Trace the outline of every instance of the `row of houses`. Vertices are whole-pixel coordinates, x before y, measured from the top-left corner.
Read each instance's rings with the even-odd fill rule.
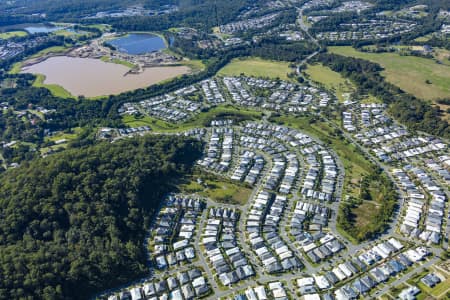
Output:
[[[231,96],[233,101],[241,105],[247,106],[251,103],[255,103],[255,97],[251,95],[248,91],[243,85],[239,77],[224,77],[223,82],[228,91]]]
[[[432,173],[437,178],[441,178],[444,183],[450,182],[450,175],[447,165],[441,163],[446,161],[447,144],[441,139],[420,133],[413,134],[401,126],[393,123],[374,122],[373,116],[384,116],[388,119],[385,113],[385,106],[380,104],[363,104],[359,105],[353,105],[354,111],[361,110],[370,110],[370,116],[368,120],[371,124],[365,128],[361,127],[355,137],[361,144],[372,152],[382,161],[390,163],[395,163],[396,167],[391,171],[397,183],[405,195],[404,204],[404,211],[402,219],[399,223],[401,233],[412,239],[419,239],[427,243],[440,244],[444,234],[448,234],[447,228],[443,228],[444,220],[446,213],[445,208],[447,200],[446,191],[439,181],[434,179]]]
[[[260,17],[234,22],[227,24],[218,26],[221,33],[230,34],[238,33],[240,32],[244,32],[248,30],[257,29],[263,28],[269,26],[276,20],[280,13],[271,13],[273,14],[268,14]]]
[[[278,281],[270,282],[266,285],[258,285],[253,287],[249,287],[244,291],[240,293],[236,296],[232,298],[226,298],[232,300],[267,300],[271,299],[278,300],[285,300],[289,299],[288,294],[285,287],[282,282]]]
[[[201,166],[219,173],[226,173],[229,169],[232,161],[233,155],[233,151],[234,131],[232,127],[225,126],[227,127],[212,127],[207,148],[205,148],[205,153],[204,157],[197,162]]]
[[[366,297],[372,289],[405,271],[414,264],[424,259],[430,253],[425,248],[419,247],[415,249],[411,249],[392,257],[387,258],[384,262],[369,270],[368,274],[366,274],[346,284],[335,291],[334,296],[336,300],[344,300],[357,299],[360,297]]]
[[[425,162],[427,168],[431,170],[437,174],[447,185],[450,185],[450,156],[446,155],[442,155],[436,158],[437,157],[435,157]]]
[[[369,291],[399,273],[404,271],[415,262],[422,260],[428,253],[426,249],[420,248],[415,250],[411,249],[403,253],[397,254],[404,247],[401,243],[393,239],[375,246],[362,254],[351,258],[347,262],[340,263],[329,271],[326,271],[321,274],[312,274],[308,277],[298,278],[295,282],[303,299],[340,299],[344,300],[351,299],[358,299],[358,297],[365,297]],[[336,285],[342,284],[344,282],[348,282],[344,285],[335,289]],[[368,257],[374,258],[368,261]],[[334,293],[329,291],[334,289]],[[359,276],[362,273],[366,274]],[[352,280],[355,276],[357,278]]]
[[[198,101],[194,101],[190,99],[191,96],[199,93],[198,88],[194,85],[192,85],[178,90],[172,93],[170,93],[144,100],[137,103],[125,103],[117,110],[121,114],[129,114],[127,115],[144,114],[155,117],[170,122],[179,122],[184,121],[199,113],[204,106],[203,102]]]
[[[195,248],[192,243],[193,243],[197,222],[205,205],[201,199],[180,195],[169,195],[165,201],[163,206],[158,213],[157,217],[151,228],[151,252],[154,259],[154,264],[157,269],[164,270],[185,263],[191,262],[196,257]]]
[[[409,171],[418,181],[420,185],[426,192],[429,199],[426,206],[426,217],[424,221],[425,227],[422,233],[419,234],[419,238],[425,241],[429,241],[437,244],[441,238],[441,232],[445,214],[446,196],[442,189],[424,170],[416,167],[409,168]]]
[[[129,137],[133,136],[140,135],[147,133],[151,131],[151,128],[148,126],[138,126],[140,127],[126,128],[119,128],[117,131],[120,137]],[[104,129],[102,132],[106,132]]]
[[[202,81],[200,84],[205,95],[206,99],[207,102],[213,104],[219,104],[225,102],[225,99],[220,90],[216,80],[214,79],[209,79]]]
[[[298,249],[303,251],[312,262],[317,263],[323,260],[327,259],[336,254],[345,248],[343,244],[331,233],[324,233],[323,229],[327,228],[330,211],[328,207],[313,203],[301,201],[297,201],[293,211],[290,216],[289,221],[289,233],[293,238],[293,243]]]
[[[412,22],[404,21],[382,20],[372,19],[367,22],[361,23],[356,23],[340,24],[340,31],[326,31],[317,33],[315,37],[319,40],[339,41],[358,40],[374,40],[383,39],[411,32],[416,28],[417,24]]]
[[[197,299],[208,294],[211,290],[207,281],[201,270],[197,268],[194,268],[187,271],[180,272],[176,275],[170,276],[165,279],[161,280],[147,281],[139,285],[130,287],[108,296],[107,300],[160,300],[164,299],[189,300]]]
[[[330,95],[313,87],[305,86],[301,86],[281,80],[276,81],[263,79],[257,79],[249,77],[241,77],[225,78],[223,83],[228,87],[234,101],[241,105],[251,107],[260,107],[267,110],[290,112],[288,113],[304,112],[321,107],[327,107],[331,99]],[[268,96],[260,96],[262,90]],[[241,91],[246,88],[248,90]]]
[[[343,112],[343,125],[344,129],[350,132],[358,131],[358,129],[368,129],[368,128],[381,126],[391,121],[383,112],[385,108],[385,104],[371,103],[360,103],[348,101],[345,104],[348,110]],[[374,135],[370,131],[365,137],[370,137]],[[364,138],[364,136],[361,135],[361,138]]]
[[[335,0],[312,0],[306,2],[302,5],[301,9],[304,10],[318,9],[325,8],[329,7],[335,3]]]
[[[23,53],[26,49],[30,49],[36,47],[45,43],[53,38],[49,36],[32,36],[25,39],[18,41],[7,39],[0,39],[0,60],[6,60],[14,57]]]
[[[338,174],[337,165],[334,158],[328,150],[321,150],[322,146],[316,145],[314,147],[310,147],[303,149],[307,154],[304,158],[308,165],[308,170],[304,178],[301,192],[304,197],[309,199],[313,199],[321,201],[331,201],[337,180]]]
[[[261,262],[266,272],[271,273],[283,272],[301,267],[301,264],[299,260],[285,242],[280,236],[278,230],[279,223],[287,203],[287,196],[275,195],[265,191],[260,191],[252,201],[250,210],[247,216],[245,224],[249,242],[253,251]]]
[[[386,241],[377,244],[359,255],[351,257],[345,262],[340,263],[328,271],[311,274],[305,277],[301,277],[294,280],[297,292],[301,299],[315,299],[343,300],[356,299],[367,296],[370,291],[380,284],[384,283],[398,274],[404,272],[414,264],[424,260],[429,253],[427,249],[420,247],[409,249],[401,253],[405,247],[397,240],[392,238]],[[257,294],[255,298],[251,292],[246,292],[231,299],[275,299],[262,293],[260,298]],[[270,283],[265,287],[271,287]]]
[[[264,152],[272,156],[272,168],[269,172],[264,182],[264,188],[285,194],[289,194],[294,186],[300,170],[296,152],[288,152],[288,146],[299,148],[300,153],[304,156],[308,166],[308,170],[303,182],[302,192],[305,197],[325,201],[330,201],[334,192],[338,174],[337,164],[333,155],[322,146],[316,143],[309,137],[297,131],[281,126],[267,124],[247,123],[244,127],[241,132],[247,134],[240,137],[240,146],[244,148],[249,148]]]
[[[177,135],[179,136],[190,137],[199,140],[203,140],[206,135],[207,131],[205,128],[195,128],[182,132],[178,132]]]
[[[239,218],[239,213],[235,210],[224,208],[210,208],[208,219],[201,235],[201,243],[205,250],[205,256],[214,270],[218,279],[223,286],[228,286],[255,275],[254,271],[238,243],[236,231],[237,222]]]
[[[430,242],[436,244],[440,242],[443,222],[445,211],[446,196],[442,189],[436,183],[424,170],[412,167],[407,167],[406,170],[398,169],[394,169],[393,173],[400,185],[407,195],[405,213],[403,220],[400,227],[400,231],[404,234],[412,238],[418,238],[426,242]],[[413,174],[420,184],[419,187],[407,173],[407,171]]]
[[[340,263],[328,271],[312,274],[309,276],[296,279],[295,282],[302,299],[329,299],[333,300],[338,299],[342,300],[355,299],[359,297],[365,297],[371,289],[404,271],[412,265],[424,259],[429,253],[425,248],[420,247],[399,253],[405,247],[397,240],[392,238],[387,241],[379,243],[360,254],[349,258],[347,261]],[[336,285],[341,285],[340,287],[335,289]],[[341,284],[345,282],[343,286]]]
[[[243,181],[251,185],[255,185],[262,173],[265,165],[265,161],[262,155],[257,154],[253,151],[247,150],[242,150],[241,154],[239,157],[239,161],[232,175],[231,174],[231,179],[239,181]]]

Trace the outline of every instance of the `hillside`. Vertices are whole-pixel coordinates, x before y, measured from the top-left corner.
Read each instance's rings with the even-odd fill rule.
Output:
[[[103,143],[83,149],[71,150],[47,158],[33,161],[3,174],[0,181],[0,299],[16,299],[20,298],[37,299],[84,299],[96,291],[129,281],[145,272],[145,257],[142,247],[146,224],[159,204],[163,194],[168,192],[172,181],[189,170],[192,163],[200,153],[200,143],[179,138],[159,136],[122,141],[113,144]]]

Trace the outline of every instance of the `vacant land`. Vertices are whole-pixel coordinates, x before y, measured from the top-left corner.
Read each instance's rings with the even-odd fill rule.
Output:
[[[46,77],[44,75],[40,74],[36,74],[36,79],[33,84],[34,87],[43,88],[45,88],[49,90],[54,96],[62,98],[74,98],[74,96],[69,92],[61,86],[56,84],[45,84],[44,82]]]
[[[412,56],[401,56],[396,53],[368,53],[360,52],[351,47],[346,46],[342,47],[328,47],[329,52],[347,56],[359,58],[371,61],[379,64],[385,69],[382,73],[388,81],[396,85],[405,91],[423,99],[430,100],[434,100],[438,98],[444,98],[450,96],[450,66],[443,64],[437,64],[434,60],[430,59]]]
[[[76,139],[81,132],[83,130],[79,127],[77,127],[67,132],[59,132],[56,134],[45,138],[46,141],[51,141],[55,142],[61,140],[71,140]]]
[[[340,74],[321,64],[317,64],[313,65],[309,65],[305,71],[309,79],[322,85],[331,92],[335,93],[340,102],[343,102],[348,99],[350,94],[355,90],[355,86],[351,82],[350,80],[346,79]]]
[[[27,36],[27,32],[23,31],[10,31],[8,32],[0,33],[0,39],[7,39],[15,37],[22,37]]]
[[[100,58],[102,59],[101,60],[105,62],[109,62],[123,65],[131,69],[135,68],[137,66],[128,61],[122,60],[116,58],[112,58],[108,56],[104,56]]]
[[[201,174],[193,175],[193,176],[179,186],[179,189],[183,192],[190,194],[194,193],[200,196],[209,198],[217,202],[221,202],[231,204],[238,204],[242,205],[246,203],[250,197],[252,189],[238,182],[234,182],[230,180],[213,175]]]
[[[61,46],[54,46],[42,50],[35,54],[30,57],[31,58],[37,58],[41,57],[45,55],[59,53],[63,53],[69,50],[69,47]]]
[[[277,78],[285,80],[289,80],[287,74],[292,72],[288,62],[284,62],[265,60],[259,58],[255,58],[251,57],[253,58],[235,59],[233,60],[227,65],[218,72],[219,75],[228,76],[238,76],[242,74],[248,76],[270,78],[274,79]]]
[[[193,72],[198,71],[204,70],[205,69],[205,65],[201,60],[189,59],[185,59],[181,61],[181,64],[190,67]]]
[[[256,120],[261,119],[262,113],[256,111],[243,109],[229,105],[224,105],[212,108],[205,112],[200,113],[187,122],[175,124],[170,123],[154,118],[147,116],[140,117],[136,116],[124,115],[122,121],[123,119],[124,124],[130,127],[149,126],[154,132],[164,132],[168,133],[181,131],[183,130],[187,130],[198,127],[203,127],[209,124],[213,120],[219,118],[233,119],[237,121],[246,120]]]
[[[441,48],[434,48],[433,51],[433,57],[438,60],[443,64],[449,66],[450,66],[450,50],[445,49]]]

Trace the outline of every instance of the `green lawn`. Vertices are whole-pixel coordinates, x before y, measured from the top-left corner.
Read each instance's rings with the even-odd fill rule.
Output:
[[[42,50],[35,54],[30,57],[31,58],[35,58],[43,56],[50,53],[61,53],[66,51],[70,48],[63,46],[54,46]]]
[[[41,74],[37,74],[35,82],[33,84],[34,87],[42,87],[48,89],[54,96],[64,98],[75,98],[72,94],[62,87],[62,86],[54,84],[46,84],[44,83],[45,79],[45,76]]]
[[[100,57],[102,61],[107,62],[124,65],[125,66],[131,69],[135,68],[137,66],[132,63],[124,60],[116,59],[118,58],[113,58],[113,59],[107,56]]]
[[[56,35],[67,37],[77,36],[78,34],[72,31],[64,30],[66,29],[63,29],[55,31],[54,30],[53,34]]]
[[[224,178],[223,179],[213,175],[201,174],[203,175],[195,175],[186,182],[179,185],[180,190],[186,193],[194,193],[204,197],[206,197],[218,202],[233,204],[245,204],[248,200],[252,192],[252,189],[239,182],[235,182]],[[201,183],[197,182],[200,177]]]
[[[8,39],[14,37],[23,37],[28,35],[27,32],[23,31],[10,31],[8,32],[0,33],[0,39]]]
[[[348,99],[348,95],[355,91],[356,88],[353,83],[349,80],[345,78],[340,74],[321,64],[317,64],[313,65],[308,65],[307,69],[304,71],[312,81],[314,81],[322,85],[327,89],[335,93],[340,102],[343,102]]]
[[[185,60],[181,61],[181,64],[187,66],[193,70],[194,71],[200,71],[205,69],[205,64],[200,60],[196,60],[188,59],[190,60]]]
[[[22,66],[22,62],[16,62],[18,63],[14,63],[12,67],[8,73],[11,74],[17,74],[21,72]]]
[[[65,139],[68,140],[72,140],[78,137],[79,133],[83,130],[79,127],[77,127],[73,129],[71,133],[60,132],[54,135],[45,138],[46,141],[51,141],[55,142],[59,140]]]
[[[434,299],[447,299],[446,296],[446,292],[450,291],[450,278],[447,278],[446,280],[440,283],[434,287],[430,288],[424,285],[423,283],[418,280],[416,283],[419,288],[427,294],[431,295],[432,296],[436,298]]]
[[[149,126],[153,131],[160,132],[177,132],[181,130],[187,130],[198,127],[203,127],[211,122],[210,121],[219,117],[226,117],[238,120],[251,120],[260,119],[262,115],[260,112],[238,108],[231,105],[222,105],[210,109],[206,112],[203,112],[197,115],[187,122],[174,124],[170,123],[154,118],[147,116],[139,117],[127,115],[122,116],[124,124],[130,127]]]
[[[250,58],[234,59],[228,64],[218,72],[218,75],[227,76],[238,76],[242,74],[249,76],[258,77],[273,78],[271,79],[279,78],[285,80],[289,80],[287,74],[292,72],[288,62],[273,61],[260,59],[261,58],[252,57]]]
[[[361,103],[366,104],[377,103],[382,104],[383,102],[382,100],[374,96],[370,95],[369,95],[365,97],[361,100]]]
[[[385,69],[382,73],[388,81],[396,85],[406,91],[420,98],[428,100],[433,100],[439,98],[447,98],[450,94],[450,66],[443,64],[438,64],[431,59],[412,56],[401,56],[396,53],[368,53],[360,52],[349,46],[338,46],[336,47],[329,47],[328,51],[332,53],[364,59],[380,64]],[[427,84],[425,80],[429,80],[432,84]]]
[[[111,29],[111,25],[107,24],[95,24],[91,25],[86,26],[88,27],[96,28],[102,31],[106,31]]]

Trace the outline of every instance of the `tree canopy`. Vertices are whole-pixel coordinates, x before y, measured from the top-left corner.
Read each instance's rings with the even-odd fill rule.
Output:
[[[200,142],[176,137],[148,137],[121,141],[112,144],[104,143],[80,149],[69,150],[44,159],[33,160],[16,169],[9,170],[0,177],[0,299],[84,299],[96,292],[134,279],[144,274],[146,259],[142,245],[145,234],[145,226],[159,205],[164,194],[170,191],[173,180],[189,171],[193,161],[200,156]]]

